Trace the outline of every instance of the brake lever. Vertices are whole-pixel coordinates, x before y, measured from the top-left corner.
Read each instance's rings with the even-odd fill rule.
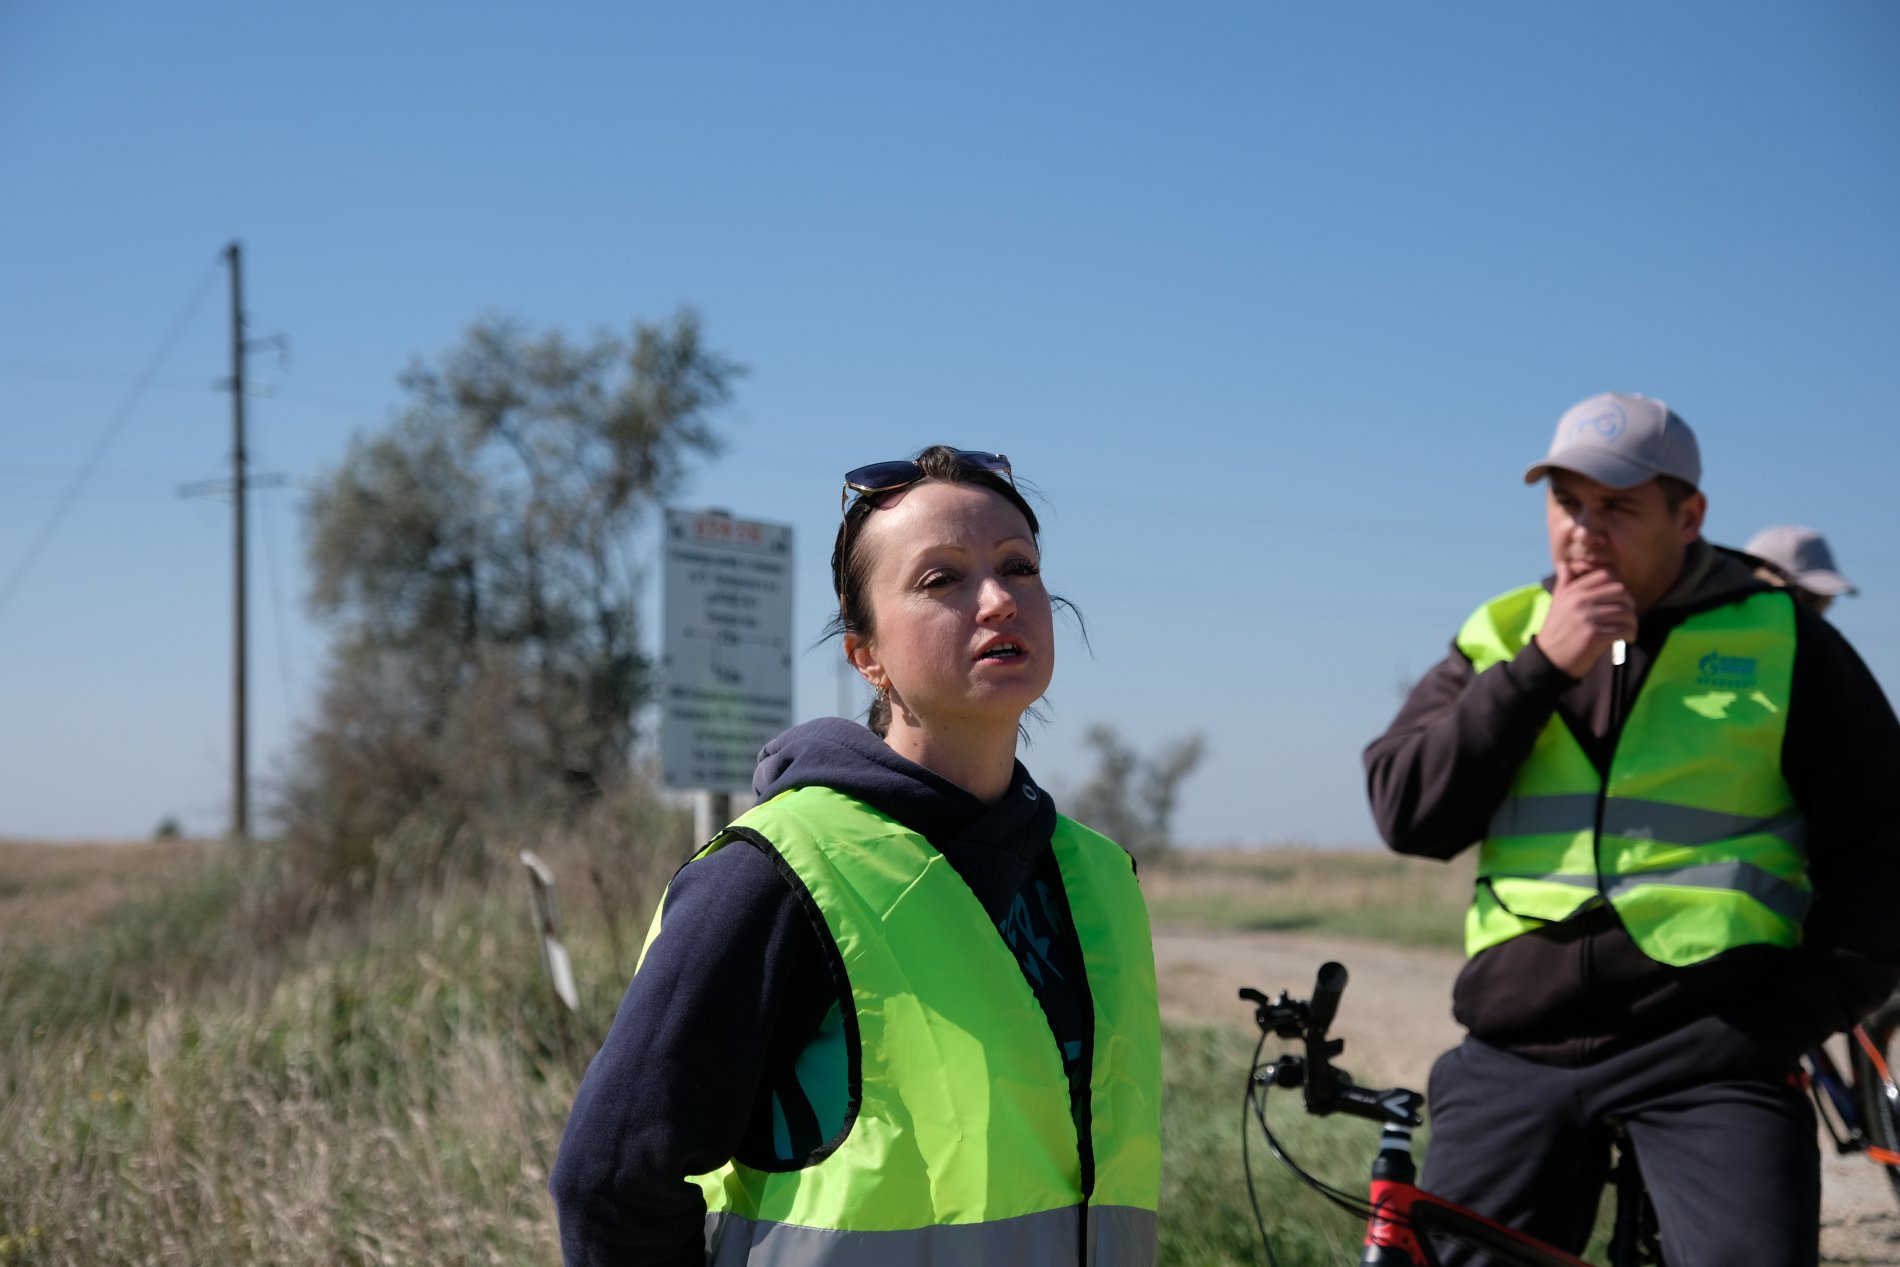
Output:
[[[1255,1020],[1259,1029],[1283,1039],[1297,1039],[1304,1033],[1309,1013],[1306,1001],[1292,999],[1286,991],[1281,991],[1278,1000],[1272,1000],[1256,989],[1243,987],[1238,990],[1238,998],[1255,1004]]]

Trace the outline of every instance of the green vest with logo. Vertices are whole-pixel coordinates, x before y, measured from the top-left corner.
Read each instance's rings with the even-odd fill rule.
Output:
[[[929,841],[873,808],[828,788],[806,787],[784,793],[747,812],[704,851],[750,843],[773,856],[826,923],[850,989],[832,1059],[850,1085],[842,1128],[812,1156],[772,1172],[734,1163],[695,1178],[706,1196],[708,1263],[714,1267],[767,1262],[779,1267],[873,1267],[911,1262],[961,1267],[1089,1263],[1095,1267],[1147,1267],[1154,1262],[1159,1179],[1160,1039],[1152,947],[1146,911],[1128,855],[1111,841],[1060,816],[1052,841],[1085,962],[1094,1015],[1090,1094],[1093,1176],[1088,1184],[1062,1054],[1023,971],[973,893]]]
[[[1606,777],[1601,776],[1560,716],[1552,715],[1490,824],[1479,851],[1476,893],[1466,921],[1466,950],[1470,955],[1607,901],[1642,952],[1663,963],[1685,967],[1742,945],[1797,946],[1810,897],[1801,814],[1780,770],[1795,652],[1795,612],[1786,592],[1765,592],[1689,617],[1670,632],[1627,712]],[[1542,625],[1552,598],[1540,585],[1502,595],[1479,609],[1463,626],[1456,643],[1478,673],[1515,656]]]

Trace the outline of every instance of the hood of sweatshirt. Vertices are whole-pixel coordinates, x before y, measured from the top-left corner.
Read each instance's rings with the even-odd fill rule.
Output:
[[[883,740],[858,723],[835,717],[806,722],[775,737],[761,751],[754,778],[754,792],[761,801],[793,788],[816,785],[831,788],[873,806],[924,837],[956,862],[961,873],[971,853],[997,855],[996,862],[1026,865],[1047,848],[1057,818],[1053,800],[1017,761],[1009,792],[994,805],[987,805],[962,787],[893,751]]]
[[[1678,618],[1732,601],[1749,592],[1774,588],[1757,573],[1755,560],[1740,552],[1699,539],[1690,545],[1681,575],[1657,605],[1657,613],[1672,613]]]

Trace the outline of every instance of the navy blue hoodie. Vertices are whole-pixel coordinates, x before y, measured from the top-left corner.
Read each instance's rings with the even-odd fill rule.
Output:
[[[568,1267],[631,1263],[701,1267],[705,1260],[703,1195],[685,1176],[717,1169],[730,1159],[773,1170],[789,1169],[836,1131],[827,1109],[843,1100],[843,1088],[801,1086],[793,1068],[799,1054],[837,1014],[838,991],[828,966],[829,934],[813,922],[773,863],[757,849],[737,842],[680,869],[665,896],[663,923],[578,1091],[550,1181]],[[1093,1012],[1078,944],[1050,841],[1057,817],[1054,805],[1018,762],[1009,791],[994,806],[896,753],[863,726],[832,717],[800,725],[771,741],[761,753],[753,788],[761,800],[800,786],[827,786],[877,808],[923,836],[947,858],[1014,952],[1048,1019],[1070,1074],[1071,1108],[1087,1141],[1087,1074]]]

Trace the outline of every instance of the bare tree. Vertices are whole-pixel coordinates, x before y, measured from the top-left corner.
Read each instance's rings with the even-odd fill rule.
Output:
[[[1151,756],[1143,757],[1127,744],[1111,725],[1095,724],[1085,733],[1085,742],[1098,753],[1097,769],[1075,798],[1073,817],[1118,841],[1138,859],[1156,858],[1171,847],[1171,823],[1181,785],[1200,763],[1205,753],[1204,738],[1198,734],[1166,743]]]

